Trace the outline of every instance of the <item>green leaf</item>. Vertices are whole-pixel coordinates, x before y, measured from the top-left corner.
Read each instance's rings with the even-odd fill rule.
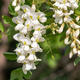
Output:
[[[0,40],[2,38],[2,34],[0,32]]]
[[[16,32],[13,26],[10,26],[7,31],[8,40],[9,42],[13,40],[13,35],[17,33]]]
[[[30,72],[29,70],[26,75],[24,73],[23,76],[25,79],[30,79],[32,74],[31,70]]]
[[[32,1],[34,0],[25,0],[25,4],[27,5],[27,4],[31,6],[32,5]]]
[[[0,23],[0,31],[3,32],[4,32],[4,28],[1,22]]]
[[[4,55],[5,56],[7,60],[16,60],[17,58],[16,54],[11,52],[5,52]]]
[[[7,24],[15,25],[12,21],[12,19],[8,16],[2,16],[4,23]]]
[[[65,51],[65,55],[69,54],[71,49],[70,45],[68,45],[67,47],[66,45]]]
[[[57,63],[55,57],[53,55],[49,54],[47,55],[46,56],[47,62],[50,67],[52,68],[56,67]]]
[[[30,79],[30,78],[32,74],[32,72],[28,71],[26,75],[23,73],[22,68],[18,68],[18,69],[12,71],[11,74],[10,80],[23,80],[25,78],[26,79]]]
[[[80,16],[80,0],[78,4],[79,7],[77,9],[76,8],[74,12],[76,16]]]
[[[13,8],[12,3],[10,3],[8,7],[9,12],[11,15],[16,16],[17,14],[14,10],[14,6]]]
[[[60,34],[54,35],[53,34],[48,32],[44,37],[45,39],[44,43],[41,43],[41,45],[44,50],[48,50],[49,51],[52,53],[53,53],[53,49],[54,49],[57,48],[55,49],[62,48],[66,45],[64,44],[64,40],[63,36],[64,38],[64,33]]]
[[[43,54],[45,54],[44,60],[45,59],[44,61],[48,61],[47,62],[50,67],[55,67],[56,65],[57,60],[61,59],[60,58],[60,56],[59,58],[60,54],[59,56],[60,52],[59,48],[63,48],[65,46],[64,43],[64,38],[62,38],[63,36],[63,34],[59,35],[61,34],[55,35],[54,35],[50,32],[51,33],[47,32],[48,33],[44,36],[45,40],[44,42],[40,44],[43,50]],[[62,39],[62,40],[61,41],[61,39]]]
[[[80,57],[77,57],[74,62],[75,67],[80,61]]]
[[[17,69],[12,71],[11,73],[10,80],[23,80],[23,73],[21,68],[19,68]]]
[[[75,10],[75,15],[80,16],[80,11],[79,10]]]
[[[34,0],[34,3],[37,4],[41,4],[47,1],[48,0]]]

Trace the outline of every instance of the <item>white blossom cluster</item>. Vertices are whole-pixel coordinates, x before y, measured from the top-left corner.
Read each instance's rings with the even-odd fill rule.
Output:
[[[74,14],[74,9],[78,8],[78,4],[77,0],[53,0],[54,2],[53,6],[56,7],[54,9],[54,13],[53,17],[55,18],[55,23],[61,24],[65,22],[70,22],[72,20],[70,16],[70,15]]]
[[[12,3],[12,7],[13,5],[15,7],[15,11],[19,11],[20,9],[21,3],[25,3],[25,0],[13,0]]]
[[[64,41],[66,45],[70,45],[71,46],[70,59],[73,55],[74,54],[78,54],[80,57],[80,42],[79,38],[80,32],[80,25],[77,24],[77,22],[78,22],[80,17],[79,16],[74,20],[71,16],[73,13],[74,15],[74,10],[78,8],[78,0],[50,0],[53,1],[53,8],[52,8],[54,12],[53,16],[55,23],[56,29],[52,29],[54,30],[53,33],[55,33],[55,31],[59,33],[63,32],[65,24],[69,25],[68,26],[68,30],[66,32],[66,37],[65,41]]]
[[[36,8],[34,4],[33,3],[32,7],[28,6],[29,5],[20,6],[21,8],[18,12],[17,11],[18,15],[17,17],[13,17],[12,21],[16,24],[17,24],[15,28],[16,31],[19,31],[19,33],[15,34],[13,37],[15,40],[19,42],[19,43],[16,49],[15,50],[18,57],[17,60],[18,63],[22,63],[23,65],[23,67],[22,68],[24,73],[27,74],[27,70],[28,71],[36,69],[35,62],[37,61],[41,61],[41,59],[38,59],[36,55],[36,52],[40,52],[44,51],[40,48],[39,43],[39,42],[43,42],[45,39],[43,38],[43,34],[47,33],[46,32],[46,31],[45,27],[42,23],[46,22],[47,18],[46,18],[44,13],[39,11],[40,12],[36,12]]]

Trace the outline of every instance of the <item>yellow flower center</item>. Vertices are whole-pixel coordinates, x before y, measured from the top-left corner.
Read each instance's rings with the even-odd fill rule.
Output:
[[[39,39],[36,39],[37,44],[39,41]]]
[[[39,19],[41,17],[39,16],[36,18]]]
[[[17,24],[20,24],[18,23],[20,22],[16,21]]]
[[[25,14],[27,11],[26,9],[23,10]]]
[[[31,19],[33,19],[33,16],[30,16]]]
[[[29,28],[29,24],[27,24],[27,28]]]
[[[39,31],[40,31],[40,28],[36,29]]]
[[[66,0],[63,0],[64,5],[66,2]]]
[[[32,51],[32,54],[35,54],[35,51]]]
[[[26,45],[27,44],[24,40],[24,45]]]
[[[21,55],[21,53],[19,52],[16,54]]]

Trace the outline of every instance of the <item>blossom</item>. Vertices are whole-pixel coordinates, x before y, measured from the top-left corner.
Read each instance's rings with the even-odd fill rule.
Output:
[[[40,12],[36,12],[36,8],[34,4],[33,3],[32,7],[31,7],[27,5],[20,6],[22,10],[19,10],[18,12],[18,16],[14,17],[13,17],[12,21],[16,24],[15,29],[15,30],[19,32],[17,33],[12,37],[15,39],[15,40],[19,42],[19,43],[16,49],[15,50],[16,53],[18,57],[17,60],[18,63],[22,63],[23,65],[23,67],[22,68],[24,73],[27,74],[27,70],[28,71],[36,69],[35,62],[37,61],[41,61],[41,59],[38,59],[36,55],[37,52],[41,52],[44,51],[40,48],[39,43],[39,42],[43,42],[45,39],[44,40],[43,36],[46,32],[46,28],[42,23],[46,22],[47,18],[46,18],[44,13],[39,11]]]
[[[15,10],[16,12],[20,10],[21,6],[21,2],[24,3],[25,3],[25,0],[13,0],[12,2],[12,6],[16,7],[15,8]]]
[[[53,34],[55,34],[55,32],[62,33],[65,27],[67,27],[66,36],[65,41],[64,39],[64,43],[67,45],[70,45],[71,49],[69,57],[71,58],[73,55],[77,53],[79,56],[80,54],[79,55],[80,51],[79,53],[80,49],[79,47],[80,45],[79,34],[80,36],[80,25],[76,23],[79,21],[80,17],[80,16],[77,16],[74,20],[73,17],[70,15],[74,15],[74,10],[78,8],[79,7],[78,4],[78,0],[50,0],[53,1],[53,8],[52,8],[54,12],[53,16],[54,20],[54,23],[57,24],[56,28],[55,29],[51,29],[53,30]]]

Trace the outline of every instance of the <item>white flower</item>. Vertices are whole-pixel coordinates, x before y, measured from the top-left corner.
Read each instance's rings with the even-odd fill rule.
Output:
[[[26,25],[20,32],[23,34],[27,34],[27,30],[28,32]]]
[[[63,14],[64,13],[60,10],[55,10],[55,14],[53,16],[55,19],[55,23],[57,23],[62,24],[63,22],[63,18],[62,20]]]
[[[47,33],[46,32],[46,29],[44,25],[42,24],[41,25],[41,21],[43,23],[48,19],[45,17],[45,14],[41,12],[36,12],[36,8],[35,5],[32,5],[32,7],[30,7],[26,5],[22,6],[20,6],[21,9],[23,9],[18,11],[17,9],[18,16],[13,18],[12,21],[16,24],[18,25],[15,26],[15,30],[20,32],[18,32],[18,33],[13,36],[14,39],[19,42],[19,44],[15,50],[16,53],[18,57],[17,60],[18,63],[22,63],[23,64],[23,68],[22,68],[24,73],[27,74],[27,70],[28,71],[36,69],[35,62],[37,61],[41,61],[41,59],[38,59],[36,55],[36,52],[41,52],[43,51],[40,47],[38,43],[41,42],[42,42],[46,39],[43,38],[43,34]]]
[[[66,45],[70,44],[69,37],[66,37],[65,42],[64,40],[65,44],[68,44]]]
[[[24,63],[25,59],[25,56],[24,55],[20,55],[17,60],[18,63]]]
[[[27,31],[31,31],[33,26],[33,22],[32,24],[30,20],[27,20],[25,23],[25,27],[27,27]]]
[[[45,39],[43,37],[39,36],[40,37],[33,37],[30,39],[34,42],[43,42]]]
[[[16,12],[20,10],[21,6],[21,2],[25,3],[25,0],[13,0],[12,5],[13,7],[14,5],[15,9]]]
[[[72,50],[69,54],[69,58],[72,58],[73,54]]]
[[[15,10],[16,12],[20,10],[20,5],[17,5],[15,8]]]
[[[64,22],[59,29],[60,30],[57,30],[58,33],[62,33],[64,28]]]
[[[19,40],[25,45],[31,45],[31,40],[27,37]]]
[[[66,23],[68,23],[73,20],[72,19],[70,16],[65,16],[64,19],[65,24]]]
[[[36,25],[32,28],[36,31],[40,31],[43,35],[43,30],[45,30],[45,26],[41,25],[43,24],[39,24],[37,25]],[[45,33],[44,32],[44,34],[45,34]]]
[[[30,54],[27,59],[30,61],[41,61],[41,59],[37,59],[36,55],[34,54]]]
[[[78,56],[80,56],[80,50],[78,50]]]
[[[21,24],[22,23],[23,25],[24,21],[20,16],[16,16],[18,17],[13,17],[12,21],[17,24]]]
[[[73,53],[76,54],[77,52],[77,48],[75,46],[73,49]]]
[[[72,4],[71,5],[73,9],[76,8],[78,8],[78,5],[77,0],[72,0],[74,1],[69,0]]]
[[[25,53],[22,48],[19,47],[15,49],[16,53],[18,56],[23,55],[25,55]]]
[[[36,43],[38,42],[33,42],[31,45],[32,48],[37,52],[42,52],[42,50],[38,44]]]
[[[80,33],[79,29],[78,29],[73,33],[73,37],[77,37],[76,38],[78,37]]]
[[[75,39],[78,44],[80,45],[80,40],[76,39]]]
[[[27,71],[28,71],[36,69],[36,67],[34,63],[35,62],[31,62],[31,63],[24,64],[22,70],[23,68],[23,71],[26,75]]]
[[[35,4],[32,4],[32,10],[35,11],[36,9],[36,8]]]
[[[17,0],[15,0],[12,2],[12,6],[16,6],[16,4]]]
[[[41,31],[34,31],[33,36],[38,37],[42,36]]]
[[[69,35],[71,32],[71,28],[70,28],[66,31],[66,35]]]
[[[37,59],[35,55],[36,54],[30,54],[27,59],[30,61],[33,61]]]
[[[37,19],[41,20],[39,21],[43,23],[47,21],[47,18],[46,18],[44,13],[40,12],[38,12],[37,15]]]
[[[22,30],[23,27],[24,29],[24,25],[22,24],[17,24],[17,27],[16,25],[15,30],[20,30],[18,31]]]
[[[79,16],[77,17],[76,18],[77,23],[78,22],[80,18],[80,16]]]
[[[71,45],[72,48],[76,46],[75,41],[73,41]]]
[[[79,29],[80,27],[80,26],[76,24],[72,21],[71,23],[70,21],[70,26],[75,29]]]
[[[24,35],[20,33],[18,33],[13,36],[13,37],[16,41],[20,41],[20,39],[24,38]]]
[[[21,9],[25,12],[24,13],[28,14],[26,13],[30,13],[31,8],[27,5],[23,5],[22,7],[21,5]]]

